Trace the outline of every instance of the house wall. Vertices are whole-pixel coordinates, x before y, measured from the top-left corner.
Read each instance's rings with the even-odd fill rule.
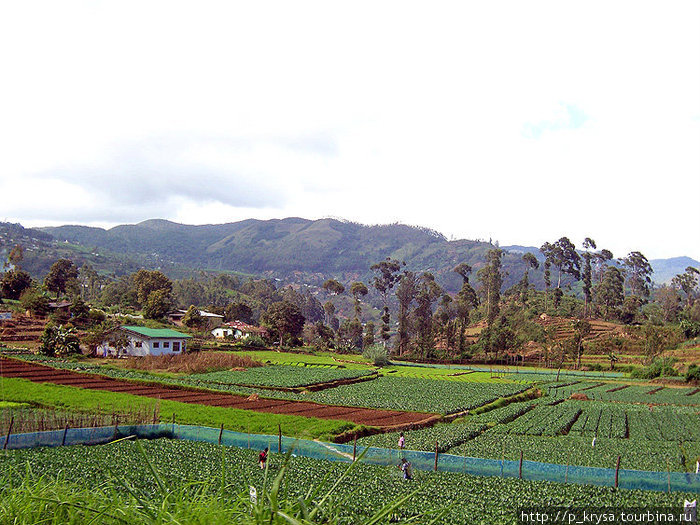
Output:
[[[186,339],[181,339],[175,338],[169,339],[163,338],[153,339],[143,338],[130,334],[128,336],[130,343],[122,352],[121,355],[136,356],[158,355],[177,354],[184,352],[186,349]],[[97,354],[102,356],[107,355],[116,356],[116,349],[104,344],[99,346]],[[173,351],[174,346],[173,343],[179,343],[179,351]],[[153,344],[157,342],[157,347]]]
[[[212,333],[216,338],[223,338],[233,336],[237,339],[244,338],[248,336],[248,334],[243,334],[240,330],[236,329],[223,327],[220,327],[213,330]]]

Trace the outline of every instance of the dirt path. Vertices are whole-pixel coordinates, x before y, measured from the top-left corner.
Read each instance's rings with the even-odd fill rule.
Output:
[[[248,400],[245,396],[225,393],[217,393],[191,388],[182,388],[154,383],[133,382],[114,379],[93,374],[81,373],[57,369],[39,364],[0,357],[0,375],[9,378],[19,378],[39,382],[44,382],[81,388],[125,393],[152,398],[204,405],[234,408],[261,412],[343,420],[369,426],[388,427],[418,425],[433,417],[435,414],[374,409],[317,404],[312,402],[271,399]]]

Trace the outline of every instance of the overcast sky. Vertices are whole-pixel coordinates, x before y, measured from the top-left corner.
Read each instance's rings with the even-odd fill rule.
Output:
[[[578,246],[587,235],[619,256],[638,249],[651,258],[687,255],[700,259],[700,1],[497,2],[264,2],[120,2],[7,2],[0,13],[0,219],[30,226],[69,224],[108,226],[159,217],[189,224],[232,222],[246,218],[337,217],[369,224],[398,222],[431,227],[450,237],[497,240],[502,244],[537,245],[567,234]]]

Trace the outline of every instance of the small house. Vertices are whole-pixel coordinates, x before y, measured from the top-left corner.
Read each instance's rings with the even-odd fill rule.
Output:
[[[225,316],[198,309],[199,313],[206,328],[211,329],[218,327],[223,323],[224,317]],[[178,310],[167,315],[168,316],[169,321],[177,325],[182,326],[182,320],[188,310]]]
[[[185,352],[187,341],[192,336],[170,329],[158,329],[135,326],[122,326],[119,330],[119,335],[125,336],[122,341],[126,346],[114,344],[117,339],[113,338],[101,344],[97,350],[97,355],[120,357],[177,354]]]
[[[268,334],[266,329],[261,327],[250,325],[241,321],[233,321],[235,322],[225,323],[219,327],[215,328],[211,333],[217,338],[225,338],[246,339],[251,336],[256,335],[262,337],[267,337]]]

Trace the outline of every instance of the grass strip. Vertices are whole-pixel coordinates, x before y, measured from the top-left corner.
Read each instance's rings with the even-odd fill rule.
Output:
[[[354,428],[354,423],[340,420],[328,420],[283,414],[263,413],[240,409],[192,404],[166,400],[159,400],[123,393],[83,389],[74,387],[33,382],[16,378],[2,378],[4,401],[91,412],[109,413],[122,411],[135,406],[159,406],[160,421],[171,422],[174,414],[176,423],[218,427],[223,423],[226,430],[276,435],[280,424],[284,436],[328,440],[344,431]]]

